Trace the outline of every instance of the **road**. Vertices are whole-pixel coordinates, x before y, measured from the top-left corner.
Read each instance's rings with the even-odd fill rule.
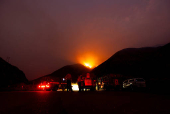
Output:
[[[168,95],[161,95],[148,93],[134,92],[130,92],[116,91],[118,92],[110,91],[98,91],[92,92],[88,91],[82,92],[66,92],[58,91],[54,92],[48,91],[23,91],[19,92],[15,91],[17,92],[0,92],[0,114],[167,114],[165,113],[170,114],[170,110],[169,106],[170,100],[170,96]]]

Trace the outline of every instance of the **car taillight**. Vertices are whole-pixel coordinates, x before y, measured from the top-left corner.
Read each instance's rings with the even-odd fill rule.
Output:
[[[49,85],[46,85],[46,87],[49,87]]]
[[[42,85],[41,88],[44,88],[46,86]]]

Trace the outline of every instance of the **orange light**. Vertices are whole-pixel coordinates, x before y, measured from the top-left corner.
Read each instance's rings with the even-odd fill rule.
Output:
[[[41,87],[39,84],[39,89]]]
[[[85,66],[91,68],[93,67],[88,63],[84,63]]]
[[[77,56],[77,59],[79,63],[91,69],[95,67],[99,64],[98,60],[98,56],[97,56],[94,54],[90,52],[88,53],[82,53],[81,56]]]

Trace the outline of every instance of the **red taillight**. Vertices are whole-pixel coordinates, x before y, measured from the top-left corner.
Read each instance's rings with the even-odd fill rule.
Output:
[[[49,85],[46,85],[46,87],[49,87]]]
[[[42,85],[41,88],[44,88],[46,86]]]
[[[43,88],[49,88],[50,87],[49,83],[45,85],[40,85],[37,87],[41,88],[45,89]]]

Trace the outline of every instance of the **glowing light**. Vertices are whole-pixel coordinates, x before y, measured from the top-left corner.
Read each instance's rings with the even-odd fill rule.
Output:
[[[77,61],[81,64],[87,67],[92,69],[93,68],[100,64],[99,61],[98,56],[92,52],[85,52],[81,53],[81,54],[77,56]]]
[[[41,88],[44,88],[46,86],[42,85]]]
[[[74,91],[78,91],[79,89],[78,84],[76,83],[72,83],[72,90]]]
[[[49,87],[49,85],[46,85],[46,87]]]
[[[92,80],[90,79],[85,79],[85,86],[92,86]]]
[[[84,63],[85,66],[91,68],[93,67],[88,63]]]

